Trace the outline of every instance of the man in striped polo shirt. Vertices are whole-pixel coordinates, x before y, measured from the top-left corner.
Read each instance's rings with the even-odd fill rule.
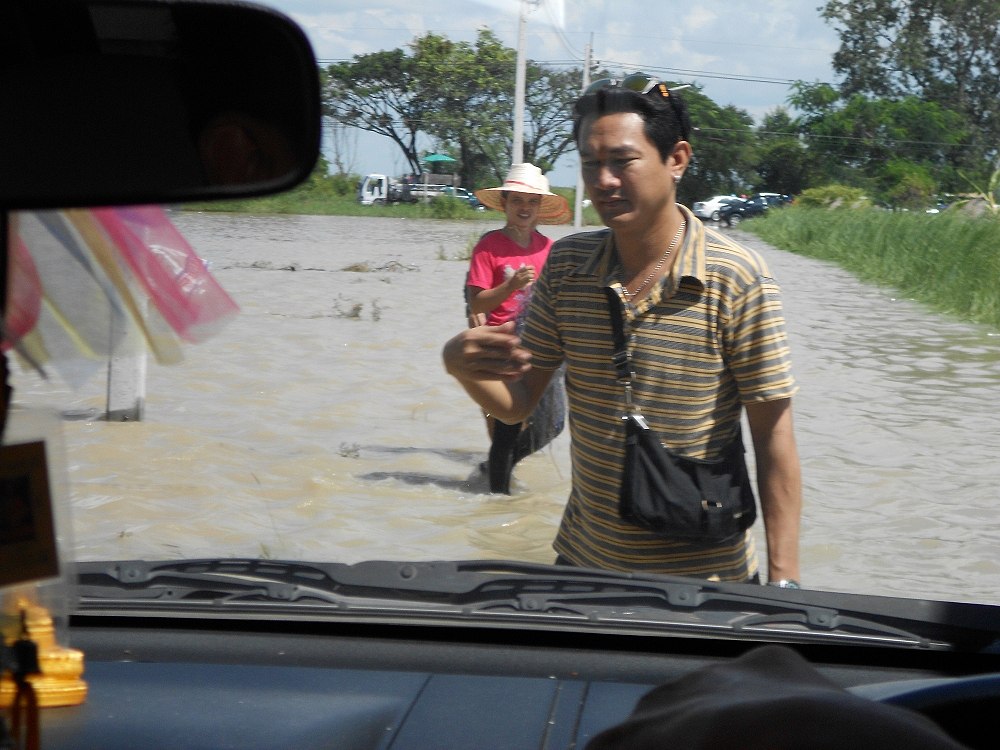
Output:
[[[444,366],[482,407],[504,421],[517,422],[529,415],[555,370],[565,361],[571,433],[572,489],[554,545],[560,563],[616,570],[653,572],[732,581],[760,580],[752,531],[722,545],[681,540],[652,532],[618,516],[618,497],[624,458],[624,395],[614,367],[611,320],[605,288],[615,289],[625,319],[634,376],[634,400],[650,425],[673,451],[696,458],[714,458],[735,436],[745,409],[752,436],[758,489],[767,545],[768,583],[798,587],[801,480],[790,401],[797,389],[792,373],[778,286],[757,254],[707,229],[676,198],[676,187],[691,159],[687,110],[678,96],[657,80],[638,74],[619,81],[599,80],[575,104],[574,130],[587,192],[608,229],[573,235],[556,242],[537,284],[521,339],[510,325],[466,330],[444,345]]]

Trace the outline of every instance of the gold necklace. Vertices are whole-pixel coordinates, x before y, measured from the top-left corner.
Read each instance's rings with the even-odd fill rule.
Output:
[[[682,220],[672,240],[654,268],[638,287],[633,292],[629,292],[627,286],[623,283],[622,288],[627,302],[631,302],[632,298],[638,295],[658,273],[677,244],[682,236],[686,226],[686,220]]]

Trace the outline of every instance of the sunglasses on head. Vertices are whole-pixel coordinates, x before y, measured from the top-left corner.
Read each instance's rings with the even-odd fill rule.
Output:
[[[595,93],[602,89],[609,88],[623,88],[640,94],[658,96],[666,100],[670,105],[680,127],[682,139],[687,140],[689,136],[688,129],[685,125],[682,117],[677,98],[671,95],[671,91],[664,82],[659,79],[644,73],[634,73],[621,79],[603,78],[594,81],[583,92],[584,96]],[[688,88],[687,83],[674,89]]]

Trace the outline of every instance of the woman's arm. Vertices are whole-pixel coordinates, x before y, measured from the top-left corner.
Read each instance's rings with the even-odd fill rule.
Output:
[[[465,288],[470,309],[473,314],[480,313],[487,314],[500,305],[514,292],[531,284],[535,279],[535,272],[533,266],[523,265],[503,282],[491,289],[486,289],[473,285],[469,285]]]

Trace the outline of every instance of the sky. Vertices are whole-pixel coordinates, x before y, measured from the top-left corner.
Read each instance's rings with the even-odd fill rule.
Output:
[[[627,73],[641,70],[675,82],[697,83],[714,102],[746,110],[758,123],[764,114],[786,104],[790,80],[836,82],[830,62],[840,42],[834,29],[820,17],[818,0],[543,0],[537,6],[529,2],[525,28],[525,47],[527,58],[559,68],[582,67],[588,43],[592,45],[592,58],[603,68]],[[457,41],[473,42],[479,28],[488,26],[506,46],[517,48],[520,0],[258,0],[292,17],[305,30],[320,63],[349,60],[354,56],[387,49],[404,48],[417,37],[432,31]],[[409,170],[397,146],[387,138],[358,131],[350,136],[345,150],[351,171],[363,174],[375,172],[397,175]],[[555,186],[575,186],[578,161],[574,151],[562,157],[548,177]]]

